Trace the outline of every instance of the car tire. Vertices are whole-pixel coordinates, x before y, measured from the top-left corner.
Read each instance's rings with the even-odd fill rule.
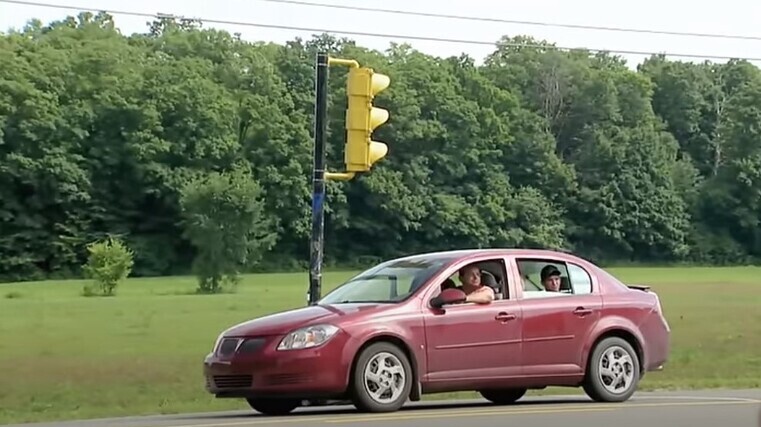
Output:
[[[600,402],[620,402],[628,400],[636,391],[640,377],[640,361],[634,348],[624,339],[617,337],[609,337],[600,341],[594,348],[589,357],[587,373],[583,386],[585,393],[594,400]],[[604,368],[611,368],[614,374],[621,373],[625,375],[623,379],[629,383],[624,389],[619,391],[611,389],[611,378]],[[612,357],[621,359],[611,362]]]
[[[514,403],[525,395],[528,390],[525,388],[517,388],[513,389],[482,390],[479,392],[484,398],[497,405],[506,405]]]
[[[301,400],[293,399],[260,398],[259,398],[246,398],[247,401],[251,408],[265,415],[273,416],[286,415],[290,413],[301,405]]]
[[[397,411],[405,404],[409,397],[414,380],[410,361],[403,351],[397,346],[387,342],[378,342],[367,347],[358,356],[352,375],[352,385],[351,394],[354,405],[359,411],[376,413]],[[372,394],[379,386],[388,386],[394,383],[398,384],[389,399],[381,400]],[[383,367],[377,363],[384,361],[389,362],[391,366],[386,363]],[[380,377],[366,376],[366,371],[370,374],[380,375]],[[384,393],[378,397],[383,397]]]

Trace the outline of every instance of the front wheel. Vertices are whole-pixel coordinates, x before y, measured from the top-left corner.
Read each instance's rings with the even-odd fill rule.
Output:
[[[640,365],[636,350],[626,341],[617,337],[608,337],[599,342],[591,354],[583,387],[588,396],[599,402],[621,402],[629,399],[636,390],[639,380]]]
[[[352,393],[352,399],[358,410],[369,412],[391,412],[399,410],[409,397],[413,381],[410,361],[400,348],[390,343],[384,342],[379,342],[369,346],[360,353],[353,372]]]
[[[301,405],[301,401],[293,399],[258,398],[246,398],[247,401],[251,408],[265,415],[275,416],[288,414],[297,408]]]

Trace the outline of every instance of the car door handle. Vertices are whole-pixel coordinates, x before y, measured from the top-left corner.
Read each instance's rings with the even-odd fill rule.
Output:
[[[516,317],[513,313],[500,312],[495,316],[495,320],[504,321],[514,320]]]
[[[588,309],[583,307],[578,307],[572,312],[576,315],[581,316],[585,316],[590,314],[594,311],[592,309]]]

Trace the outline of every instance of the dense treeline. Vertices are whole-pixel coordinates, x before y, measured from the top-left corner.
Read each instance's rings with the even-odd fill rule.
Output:
[[[196,251],[184,227],[181,201],[190,181],[233,174],[221,191],[248,177],[256,187],[240,193],[256,196],[246,208],[258,223],[258,268],[293,268],[308,261],[313,102],[314,54],[321,48],[336,56],[353,58],[391,77],[391,86],[376,101],[391,112],[391,119],[375,137],[388,143],[391,152],[371,173],[347,183],[330,183],[326,228],[326,263],[356,263],[414,252],[461,247],[536,246],[572,249],[597,261],[746,263],[761,254],[761,71],[743,60],[720,65],[673,62],[654,55],[634,72],[616,56],[532,48],[542,42],[522,37],[504,38],[482,66],[467,57],[435,58],[398,44],[382,54],[327,36],[282,45],[247,42],[225,32],[202,29],[195,22],[155,21],[144,34],[125,37],[116,30],[111,16],[83,14],[46,26],[34,21],[21,31],[0,36],[0,276],[7,281],[77,274],[86,256],[86,244],[109,235],[121,235],[135,252],[135,275],[188,273]],[[345,69],[331,68],[328,160],[332,170],[340,169],[342,159]]]

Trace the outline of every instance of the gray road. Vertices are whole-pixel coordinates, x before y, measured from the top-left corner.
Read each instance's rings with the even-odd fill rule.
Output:
[[[511,406],[496,406],[483,401],[457,401],[412,403],[396,413],[376,414],[357,413],[354,409],[340,406],[307,409],[303,408],[286,417],[266,417],[251,411],[190,414],[167,416],[136,417],[23,425],[27,427],[238,427],[275,426],[296,427],[331,426],[394,427],[417,427],[425,425],[440,427],[503,427],[509,423],[523,427],[588,427],[595,426],[646,427],[761,427],[761,389],[747,390],[655,393],[640,392],[627,402],[618,404],[610,403],[604,404],[596,403],[583,396],[562,396],[528,397]]]

